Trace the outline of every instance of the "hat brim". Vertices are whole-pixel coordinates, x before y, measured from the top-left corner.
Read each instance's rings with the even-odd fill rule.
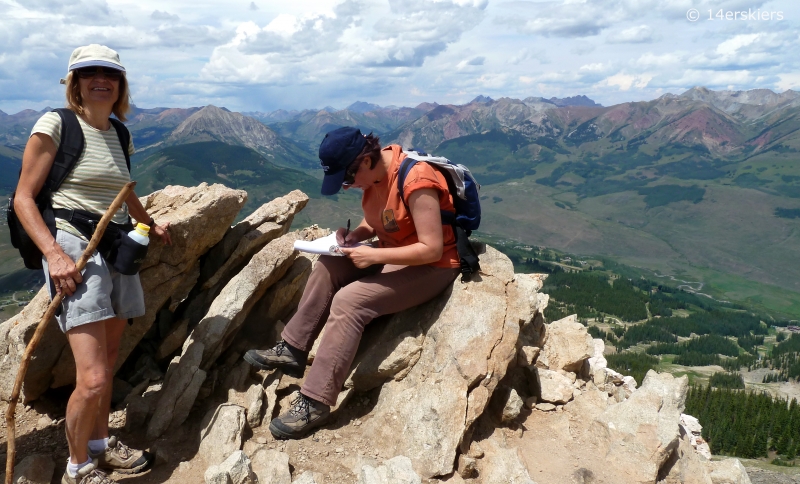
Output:
[[[88,60],[86,61],[78,62],[69,66],[70,71],[81,68],[86,67],[105,67],[114,69],[118,70],[122,72],[126,72],[124,67],[118,64],[111,62],[100,60]]]
[[[327,174],[324,176],[321,191],[322,195],[329,196],[337,194],[341,188],[343,182],[346,175],[346,170],[343,169],[335,173]]]

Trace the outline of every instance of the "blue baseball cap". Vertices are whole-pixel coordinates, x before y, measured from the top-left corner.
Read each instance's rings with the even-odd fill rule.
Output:
[[[321,190],[321,194],[329,196],[338,193],[344,180],[347,168],[358,156],[366,143],[366,139],[359,129],[351,127],[342,127],[327,133],[320,145],[319,156],[322,167],[325,172]]]

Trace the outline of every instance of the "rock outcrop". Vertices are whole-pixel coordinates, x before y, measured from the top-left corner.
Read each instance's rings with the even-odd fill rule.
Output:
[[[315,226],[292,232],[290,223],[309,200],[298,190],[269,202],[230,228],[247,196],[241,191],[206,185],[194,188],[169,187],[143,199],[158,220],[172,221],[174,247],[154,245],[142,273],[148,310],[127,333],[114,387],[118,412],[123,414],[126,432],[157,443],[159,462],[170,462],[169,448],[191,446],[190,451],[177,455],[178,469],[158,482],[255,483],[357,482],[365,484],[441,482],[487,484],[585,483],[748,484],[747,473],[738,461],[708,462],[697,419],[682,414],[687,387],[686,379],[650,372],[638,389],[636,381],[607,367],[602,340],[593,340],[574,315],[548,324],[543,316],[549,296],[539,293],[546,275],[515,274],[511,260],[490,246],[480,248],[482,272],[470,283],[456,282],[439,296],[415,308],[376,319],[364,332],[358,353],[328,423],[303,440],[277,442],[267,430],[268,421],[287,408],[303,381],[275,371],[256,371],[240,358],[247,349],[273,346],[297,305],[316,258],[293,251],[294,240],[311,240],[331,233]],[[62,333],[52,323],[31,363],[23,398],[33,401],[50,386],[68,384],[75,375]],[[47,294],[41,291],[19,316],[0,325],[0,396],[8,396],[19,358],[47,304]]]
[[[222,238],[246,201],[246,192],[218,185],[202,185],[191,188],[171,186],[142,198],[142,203],[151,215],[160,222],[169,222],[172,246],[165,246],[157,239],[153,239],[139,276],[145,293],[146,315],[133,319],[133,324],[124,332],[118,359],[117,370],[152,326],[163,306],[172,300],[187,296],[178,290],[185,288],[195,275],[193,270],[200,256],[204,254]],[[45,335],[34,353],[21,396],[24,401],[34,400],[51,385],[57,387],[73,383],[75,375],[74,359],[64,336],[55,324],[50,324]],[[3,358],[0,362],[0,398],[9,399],[21,354],[49,303],[49,296],[43,288],[28,306],[18,315],[0,325],[0,354]]]

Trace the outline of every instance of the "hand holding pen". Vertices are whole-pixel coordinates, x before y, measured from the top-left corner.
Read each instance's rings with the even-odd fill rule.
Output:
[[[337,231],[337,243],[341,246],[347,246],[351,244],[347,240],[348,235],[349,237],[351,225],[351,220],[348,218],[346,228],[339,228]]]

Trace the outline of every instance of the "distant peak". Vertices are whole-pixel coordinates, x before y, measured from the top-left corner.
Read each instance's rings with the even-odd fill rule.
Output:
[[[379,105],[361,101],[357,101],[344,109],[353,112],[360,113],[364,113],[381,109]]]
[[[596,102],[584,95],[578,95],[570,97],[562,98],[551,97],[548,101],[560,107],[574,106],[602,107],[602,105]]]
[[[331,106],[327,106],[323,108],[319,111],[325,111],[330,113],[334,113],[338,111],[339,110]]]
[[[480,95],[477,96],[477,97],[473,99],[470,103],[481,103],[486,104],[490,103],[494,101],[491,97]]]
[[[1,110],[0,111],[0,116],[4,117],[7,116],[9,115]]]

